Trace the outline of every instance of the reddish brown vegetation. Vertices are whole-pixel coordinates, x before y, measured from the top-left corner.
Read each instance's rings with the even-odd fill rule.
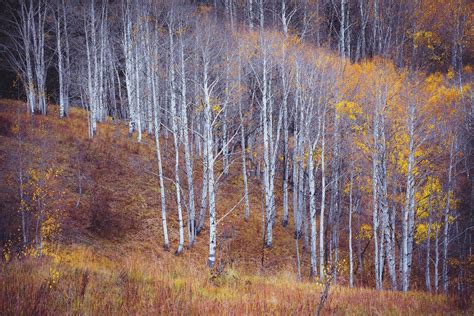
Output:
[[[107,313],[221,314],[225,311],[230,314],[311,314],[316,311],[322,286],[308,280],[296,281],[296,254],[292,228],[275,225],[274,248],[262,249],[261,192],[257,183],[251,182],[251,216],[248,224],[243,220],[243,204],[218,224],[219,264],[216,270],[209,272],[205,267],[208,237],[206,229],[202,232],[194,246],[178,257],[162,248],[159,190],[153,141],[148,136],[141,145],[126,137],[126,127],[121,123],[106,122],[100,125],[98,135],[92,140],[87,140],[87,121],[82,110],[72,109],[69,119],[61,120],[56,118],[55,108],[49,116],[37,116],[33,118],[26,114],[22,102],[0,101],[0,196],[1,242],[18,237],[19,217],[17,211],[17,185],[15,181],[15,159],[14,150],[17,146],[12,127],[20,120],[20,129],[25,133],[24,144],[32,152],[42,142],[50,154],[47,163],[64,171],[55,184],[56,197],[50,206],[61,211],[57,219],[60,228],[48,237],[43,258],[18,255],[15,249],[4,249],[6,263],[1,264],[0,279],[0,310],[6,314],[62,314],[69,313],[92,314]],[[455,313],[445,297],[416,292],[405,294],[394,292],[379,292],[362,288],[333,287],[324,312],[331,314],[438,314]],[[236,180],[228,181],[218,190],[217,219],[227,213],[242,196],[242,186],[239,177],[239,168],[236,164],[230,174]],[[172,246],[177,246],[178,232],[173,196],[170,192],[168,198],[170,242]],[[304,279],[309,275],[309,255],[303,251],[302,268]],[[163,138],[163,157],[171,158],[172,142]],[[165,160],[165,175],[172,175],[172,162]],[[201,177],[200,162],[196,161],[196,179]],[[43,134],[37,134],[41,126],[47,131]]]

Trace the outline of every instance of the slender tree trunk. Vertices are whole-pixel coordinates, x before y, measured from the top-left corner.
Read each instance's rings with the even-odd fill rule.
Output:
[[[452,177],[453,170],[454,152],[455,145],[454,144],[455,140],[453,140],[451,144],[450,155],[450,160],[448,170],[448,188],[446,201],[446,205],[444,213],[443,241],[443,253],[442,276],[443,291],[446,295],[448,292],[449,285],[448,272],[448,255],[449,233],[449,228],[450,206],[450,201],[452,197],[453,180]]]
[[[377,192],[378,188],[378,181],[377,172],[379,160],[378,155],[378,142],[379,136],[378,117],[379,113],[375,113],[374,118],[373,136],[374,142],[374,152],[372,158],[372,183],[373,205],[373,226],[374,252],[374,261],[376,284],[376,288],[380,289],[381,285],[378,278],[379,274],[379,249],[378,226],[378,217],[379,213],[378,206],[378,196]]]
[[[209,212],[209,232],[210,236],[209,245],[209,250],[208,265],[211,269],[214,266],[216,258],[216,249],[217,243],[216,222],[215,188],[214,171],[214,154],[212,118],[212,111],[210,97],[210,90],[208,86],[208,67],[210,62],[206,57],[203,63],[204,63],[203,75],[205,110],[204,109],[205,121],[205,144],[207,150],[206,154],[207,158],[207,169]]]
[[[284,134],[283,138],[284,146],[284,160],[283,195],[283,211],[282,226],[285,227],[288,225],[289,209],[289,171],[290,167],[289,160],[289,152],[288,143],[289,137],[288,114],[288,102],[289,88],[287,76],[286,71],[286,43],[283,43],[282,48],[282,54],[283,54],[281,66],[281,79],[283,95],[282,96],[283,118],[283,128]],[[285,41],[287,40],[288,34],[288,24],[286,12],[286,0],[281,0],[282,10],[282,14],[281,18],[283,27],[283,31],[285,36]]]
[[[295,237],[297,239],[301,238],[302,220],[302,210],[300,206],[301,197],[300,182],[303,178],[300,174],[301,170],[301,161],[303,158],[303,144],[302,140],[304,131],[303,124],[303,120],[304,116],[300,98],[301,89],[299,65],[296,65],[296,83],[294,99],[294,112],[295,120],[294,138],[293,161],[293,182],[292,186],[293,196],[293,206]]]
[[[254,23],[254,17],[253,4],[253,0],[248,0],[248,21],[250,29],[253,29]]]
[[[317,234],[316,221],[316,217],[315,186],[314,166],[313,157],[314,153],[312,147],[308,155],[308,176],[310,199],[310,213],[311,235],[311,276],[313,277],[317,275],[317,256],[316,249],[317,245],[316,238]]]
[[[69,111],[69,96],[70,74],[70,53],[69,38],[67,18],[65,0],[62,0],[61,4],[63,16],[64,51],[65,55],[64,66],[64,73],[63,77],[64,81],[63,91],[64,97],[64,106],[65,114],[68,115]]]
[[[339,231],[338,233],[339,210],[339,186],[340,150],[340,120],[339,115],[336,110],[334,113],[333,150],[332,164],[331,166],[332,170],[331,181],[330,180],[331,186],[330,204],[329,213],[329,226],[331,227],[330,234],[331,235],[329,257],[332,268],[333,283],[337,284],[337,270],[336,268],[338,264],[337,259],[337,242]]]
[[[427,237],[426,248],[425,271],[425,282],[426,288],[428,292],[431,292],[431,286],[430,265],[431,238],[432,224],[432,181],[434,180],[430,180],[431,187],[430,188],[429,202],[428,227]]]
[[[156,152],[157,156],[159,173],[160,189],[161,206],[161,210],[163,233],[164,247],[166,250],[169,249],[169,243],[167,223],[166,199],[165,194],[165,190],[163,172],[161,155],[160,142],[158,130],[158,122],[157,118],[155,113],[155,129]],[[156,114],[157,111],[155,109]]]
[[[131,136],[135,129],[135,121],[136,117],[135,112],[135,100],[134,95],[135,89],[134,84],[135,80],[132,80],[133,64],[133,50],[131,37],[132,35],[132,29],[131,14],[130,10],[129,3],[124,1],[122,10],[123,20],[123,34],[122,45],[124,57],[125,71],[124,71],[126,87],[127,94],[128,108],[128,113],[130,121],[129,124],[129,136]]]
[[[325,135],[326,131],[325,124],[325,114],[323,114],[322,134],[321,151],[321,196],[320,217],[319,240],[319,266],[320,282],[324,281],[325,276],[324,261],[324,218],[326,198],[326,186],[325,163]]]
[[[88,97],[88,101],[89,113],[88,117],[89,121],[89,138],[93,138],[94,134],[92,121],[93,113],[95,107],[94,105],[95,99],[93,87],[92,68],[92,58],[91,54],[93,49],[90,44],[89,33],[89,27],[87,24],[87,20],[85,17],[84,22],[84,26],[86,46],[87,62],[87,75]]]
[[[267,65],[267,57],[265,52],[264,54],[263,60],[262,91],[262,102],[261,100],[262,108],[262,120],[263,142],[264,170],[263,175],[265,195],[266,217],[266,224],[267,226],[266,231],[267,237],[265,243],[266,247],[271,247],[272,245],[273,229],[272,231],[273,226],[271,222],[272,215],[271,212],[271,205],[270,178],[269,169],[270,171],[270,132],[268,128],[270,118],[268,112],[267,105],[268,107],[268,96]],[[262,45],[263,48],[263,42]]]
[[[385,239],[385,248],[392,291],[397,289],[396,264],[394,254],[394,245],[392,242],[388,197],[388,187],[387,162],[385,128],[385,119],[383,115],[381,118],[380,134],[381,158],[382,160],[379,166],[380,203],[380,207],[382,214],[382,226],[381,247]],[[382,258],[380,262],[379,279],[382,284],[382,280],[384,260]],[[381,256],[383,256],[383,251],[381,251]]]
[[[340,20],[339,41],[339,52],[342,57],[345,57],[346,51],[346,38],[345,34],[346,28],[346,11],[345,7],[346,3],[346,0],[340,0],[341,19]]]
[[[307,182],[303,179],[302,197],[303,221],[303,236],[304,244],[303,248],[306,252],[310,252],[310,238],[309,233],[310,225],[310,215],[308,212],[307,204],[307,200],[306,200],[308,188],[307,187],[309,181]]]
[[[246,222],[248,222],[250,213],[249,191],[248,186],[247,164],[246,161],[246,153],[247,147],[246,149],[245,134],[245,127],[244,120],[242,112],[242,96],[239,92],[239,115],[241,126],[241,138],[242,160],[242,172],[244,188],[245,203],[244,218]],[[239,87],[242,79],[241,76],[241,58],[239,54],[238,59],[238,81]]]
[[[169,45],[170,49],[169,80],[170,102],[170,110],[172,126],[172,130],[175,150],[175,179],[176,199],[178,215],[179,235],[179,244],[177,249],[176,254],[180,254],[183,250],[184,246],[184,225],[182,212],[181,197],[181,193],[179,159],[179,137],[178,120],[176,106],[175,84],[174,45],[174,41],[172,32],[172,26],[170,26],[169,31]]]
[[[242,172],[244,188],[245,205],[244,216],[245,221],[248,222],[249,218],[250,208],[249,203],[248,180],[247,176],[246,157],[245,135],[245,131],[243,118],[241,106],[241,102],[239,102],[239,113],[241,124],[241,137],[242,159]],[[240,71],[239,69],[239,73],[240,75]]]
[[[224,81],[225,81],[223,106],[222,113],[222,148],[223,170],[223,174],[228,177],[229,171],[229,158],[228,125],[227,127],[228,121],[227,115],[230,96],[230,88],[229,81],[230,83],[229,71],[230,73],[229,66],[230,62],[228,58],[228,53],[226,51],[225,70],[225,77]],[[228,46],[226,50],[228,51]]]
[[[137,142],[140,143],[142,139],[142,123],[141,125],[142,119],[141,102],[140,102],[142,98],[140,94],[140,85],[141,87],[140,79],[141,67],[142,61],[140,55],[139,57],[139,52],[141,52],[141,46],[140,48],[141,39],[135,39],[135,58],[134,62],[135,80],[135,102],[136,118]],[[171,70],[173,73],[171,80],[173,80],[173,83],[171,83],[171,89],[175,90],[174,89],[174,61],[174,57],[169,60],[173,59],[172,63],[170,66],[173,70]],[[174,48],[170,48],[172,54],[174,54],[173,49]],[[177,120],[177,117],[172,117],[172,120]],[[173,126],[173,130],[176,129],[176,126]],[[170,92],[174,95],[175,91]],[[138,33],[140,35],[140,29]],[[172,113],[173,113],[173,109],[171,109]]]
[[[151,75],[152,87],[153,108],[154,122],[154,133],[156,145],[156,151],[158,166],[160,187],[161,209],[162,224],[163,234],[163,244],[165,249],[168,250],[169,248],[169,241],[167,223],[166,198],[162,163],[160,142],[159,127],[159,121],[158,117],[159,109],[158,97],[157,88],[157,83],[155,77],[157,71],[153,70]]]
[[[357,251],[358,267],[357,271],[359,278],[359,282],[362,283],[363,279],[363,274],[364,270],[363,261],[362,255],[363,255],[362,250],[362,246],[361,225],[361,213],[360,204],[358,204],[356,209],[357,219]]]
[[[57,52],[58,62],[59,96],[59,117],[62,118],[64,117],[66,113],[65,106],[64,83],[63,72],[64,74],[63,57],[63,52],[61,38],[62,40],[61,29],[61,20],[59,11],[56,18],[56,40]]]
[[[414,187],[415,187],[413,170],[414,168],[414,135],[415,113],[415,104],[410,104],[410,112],[408,125],[409,129],[409,152],[408,161],[407,182],[406,201],[403,222],[403,241],[402,254],[403,258],[402,265],[402,291],[408,291],[409,287],[411,265],[413,229],[413,224],[412,216],[414,216],[415,209],[414,192]]]
[[[36,93],[38,109],[42,114],[46,114],[47,109],[46,96],[46,72],[45,49],[45,25],[48,14],[48,8],[45,2],[41,0],[37,1],[37,7],[35,12],[33,11],[31,18],[32,18],[32,22],[30,23],[31,29],[31,34],[33,41],[33,56],[36,84]]]
[[[23,45],[24,49],[24,56],[26,63],[26,75],[25,90],[27,97],[27,101],[29,108],[29,112],[33,115],[38,105],[36,101],[36,88],[33,75],[33,59],[31,55],[31,26],[34,12],[33,9],[33,1],[30,0],[27,7],[26,1],[21,1],[21,23],[19,27],[21,35]]]
[[[349,255],[349,285],[351,288],[354,286],[353,265],[353,255],[352,234],[352,224],[353,202],[353,185],[354,171],[354,167],[352,164],[351,169],[350,179],[349,198],[349,214],[348,227],[348,231]]]
[[[308,158],[308,174],[309,196],[310,215],[311,235],[311,276],[316,277],[318,273],[317,270],[318,263],[317,260],[317,235],[316,216],[317,212],[316,205],[316,189],[314,165],[314,153],[315,149],[320,137],[321,133],[321,115],[318,115],[318,134],[315,141],[313,141],[309,149]]]
[[[192,155],[190,141],[189,142],[188,119],[187,114],[186,91],[186,86],[184,52],[184,45],[182,35],[180,38],[181,49],[180,53],[181,73],[181,111],[180,115],[181,123],[180,121],[183,139],[185,156],[185,164],[188,189],[188,223],[189,245],[192,246],[194,242],[196,234],[195,222],[195,202],[194,191],[193,168]]]
[[[434,285],[435,293],[438,293],[439,291],[439,229],[440,228],[436,227],[435,236],[435,248],[434,271]]]
[[[201,199],[200,208],[199,221],[197,229],[197,234],[199,234],[204,226],[205,222],[205,216],[207,207],[208,185],[208,173],[207,150],[207,144],[204,144],[203,149],[203,177],[202,184]]]

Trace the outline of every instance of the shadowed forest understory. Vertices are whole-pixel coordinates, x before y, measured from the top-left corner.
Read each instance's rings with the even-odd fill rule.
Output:
[[[237,1],[41,1],[21,0],[2,3],[0,49],[2,79],[0,95],[0,262],[0,310],[2,314],[150,314],[322,314],[459,314],[472,312],[473,270],[472,240],[474,196],[473,155],[474,116],[472,23],[474,6],[465,0],[401,0]]]

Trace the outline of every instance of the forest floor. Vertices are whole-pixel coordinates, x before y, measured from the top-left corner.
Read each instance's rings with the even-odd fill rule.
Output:
[[[178,238],[177,216],[173,192],[167,191],[168,226],[171,246],[169,251],[163,249],[159,187],[154,139],[146,136],[141,144],[128,137],[126,123],[109,121],[98,124],[98,132],[92,141],[88,139],[87,117],[84,111],[73,108],[68,118],[60,120],[53,106],[47,116],[36,115],[33,119],[25,113],[25,105],[19,101],[0,100],[0,233],[3,256],[0,265],[0,315],[51,314],[233,314],[316,314],[325,285],[309,279],[309,254],[303,249],[304,241],[300,241],[301,278],[297,277],[296,245],[291,221],[287,228],[275,224],[273,249],[262,248],[261,189],[253,178],[250,184],[251,217],[247,223],[243,217],[243,204],[236,205],[244,195],[238,156],[226,179],[221,181],[217,194],[218,236],[218,267],[210,272],[206,265],[208,246],[208,229],[204,228],[192,248],[186,248],[180,256],[174,255]],[[357,288],[346,287],[347,263],[343,261],[338,285],[331,285],[327,300],[322,309],[322,314],[401,314],[405,315],[462,314],[448,297],[417,291],[405,293],[370,289],[370,273],[357,277]],[[45,201],[47,212],[44,249],[41,258],[33,248],[19,255],[16,247],[20,222],[17,175],[21,164],[24,174],[30,175],[39,170],[53,170],[55,175],[46,179]],[[165,175],[173,176],[173,144],[171,138],[161,137]],[[195,181],[200,184],[202,170],[199,158],[195,157]],[[278,194],[276,204],[282,204]],[[222,217],[234,208],[230,215]]]

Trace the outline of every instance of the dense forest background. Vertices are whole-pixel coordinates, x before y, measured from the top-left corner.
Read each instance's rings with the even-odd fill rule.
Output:
[[[241,265],[267,267],[276,271],[294,269],[296,276],[321,282],[407,291],[413,289],[456,295],[461,305],[469,303],[473,287],[472,233],[474,200],[473,139],[474,94],[472,89],[473,71],[473,3],[462,0],[293,0],[137,1],[24,0],[2,2],[0,46],[1,70],[0,97],[25,101],[25,105],[2,103],[3,171],[0,236],[6,258],[26,255],[51,256],[53,246],[85,243],[82,238],[114,240],[143,239],[142,248],[149,238],[177,255],[190,252],[204,257],[212,270],[240,262],[230,251],[242,254]]]

